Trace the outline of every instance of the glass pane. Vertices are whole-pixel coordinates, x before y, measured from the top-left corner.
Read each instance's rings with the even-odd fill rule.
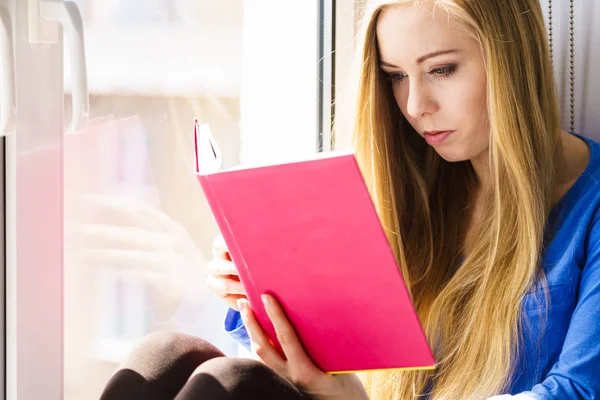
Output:
[[[212,256],[212,241],[218,230],[194,174],[193,151],[193,120],[209,124],[223,154],[224,167],[237,166],[242,158],[241,98],[244,87],[260,88],[261,82],[242,81],[244,41],[246,21],[244,1],[239,0],[76,0],[83,15],[90,99],[90,121],[83,131],[66,136],[64,141],[65,295],[65,399],[97,399],[110,376],[136,343],[152,331],[181,331],[208,339],[228,355],[238,354],[239,347],[222,329],[226,306],[205,289],[205,265]],[[308,110],[302,117],[312,127],[316,127],[316,96],[299,94],[286,108]],[[301,28],[311,33],[297,38],[314,58],[302,63],[316,70],[316,54],[309,46],[316,46],[316,17],[310,15],[315,24]],[[70,118],[70,55],[65,45],[66,123]],[[253,152],[267,150],[263,144],[253,142],[253,134],[243,144]],[[266,70],[273,61],[266,58],[251,62],[251,67]],[[277,130],[278,138],[284,143],[299,130]],[[259,16],[267,21],[278,21],[277,8],[270,6],[272,15]],[[303,130],[311,141],[316,140],[316,130]],[[317,88],[316,73],[308,70],[309,80]],[[268,121],[249,119],[247,123],[270,125]],[[264,108],[280,99],[264,98]]]

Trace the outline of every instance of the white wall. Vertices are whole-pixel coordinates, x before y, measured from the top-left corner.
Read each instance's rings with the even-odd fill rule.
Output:
[[[241,157],[241,164],[257,164],[307,156],[317,150],[318,40],[318,1],[253,0],[244,2],[242,80],[240,105]]]
[[[600,72],[600,27],[596,24],[600,17],[600,5],[597,0],[575,0],[575,7],[574,23],[575,41],[575,131],[600,141]],[[563,128],[570,129],[569,82],[569,14],[570,0],[552,0],[553,18],[554,66],[559,93],[561,100],[561,109],[563,113]],[[548,24],[548,0],[541,0],[545,13],[546,21]]]

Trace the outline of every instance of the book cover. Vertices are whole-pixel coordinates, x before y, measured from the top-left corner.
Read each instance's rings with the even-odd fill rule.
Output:
[[[211,137],[201,138],[196,123],[195,132],[197,176],[221,231],[257,319],[275,346],[281,349],[260,298],[263,293],[272,294],[279,300],[307,353],[319,368],[328,373],[341,373],[387,369],[434,369],[435,361],[355,158],[352,153],[333,153],[312,159],[281,164],[221,171],[214,165],[203,172],[200,167],[211,163],[199,158],[217,156],[218,147]]]

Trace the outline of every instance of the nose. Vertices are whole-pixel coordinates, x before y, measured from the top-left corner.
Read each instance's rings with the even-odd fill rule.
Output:
[[[432,114],[438,111],[439,107],[438,103],[435,101],[434,97],[426,84],[413,80],[409,88],[407,103],[407,108],[406,110],[407,114],[416,119],[420,118],[428,114]]]

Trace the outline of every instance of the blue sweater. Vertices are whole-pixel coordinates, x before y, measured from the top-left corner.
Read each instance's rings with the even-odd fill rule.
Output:
[[[548,226],[552,226],[551,240],[543,255],[542,262],[548,286],[550,306],[546,314],[544,292],[538,287],[526,295],[523,301],[523,340],[508,393],[544,400],[557,399],[600,399],[600,144],[578,135],[588,144],[591,154],[588,166],[572,187],[552,211]],[[249,338],[238,312],[230,309],[225,320],[225,329],[246,348],[250,348]],[[542,322],[547,317],[545,328]]]

